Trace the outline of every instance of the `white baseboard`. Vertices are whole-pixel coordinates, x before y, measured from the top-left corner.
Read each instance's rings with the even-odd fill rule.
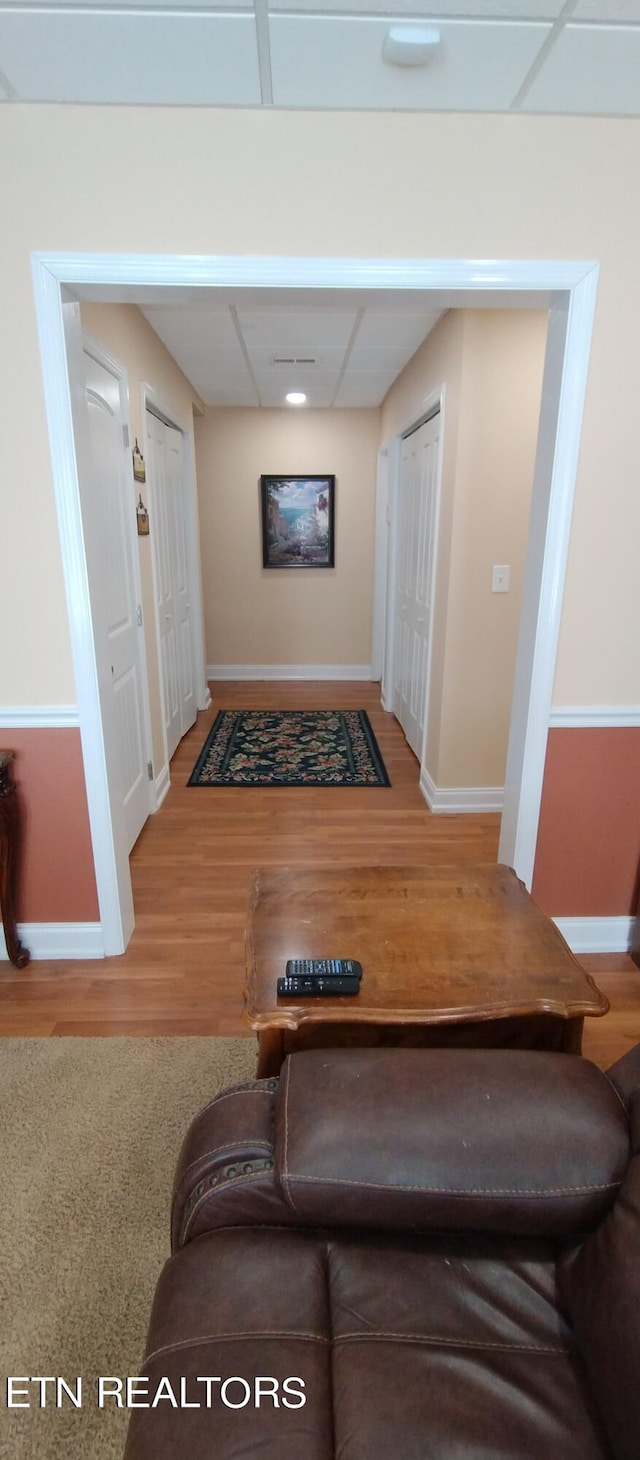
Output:
[[[154,781],[155,807],[156,812],[160,808],[170,788],[170,778],[169,765],[165,764],[161,771]]]
[[[19,937],[34,960],[55,959],[75,959],[79,960],[100,959],[104,957],[104,937],[101,922],[87,923],[32,923],[19,925]],[[8,961],[2,928],[0,923],[0,961]]]
[[[627,952],[630,946],[634,921],[633,917],[557,917],[552,919],[574,953],[592,953]]]
[[[246,680],[269,681],[299,680],[312,681],[372,681],[371,665],[315,665],[273,665],[269,664],[255,665],[226,664],[224,665],[207,665],[206,670],[208,680]]]
[[[0,729],[5,730],[28,728],[33,729],[79,727],[79,712],[76,705],[58,705],[56,706],[7,706],[0,708]]]
[[[429,807],[432,812],[446,814],[484,812],[497,812],[503,809],[504,787],[469,787],[441,788],[437,786],[425,768],[420,773],[420,790]]]

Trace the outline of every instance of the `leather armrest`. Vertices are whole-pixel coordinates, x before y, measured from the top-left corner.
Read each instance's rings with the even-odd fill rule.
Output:
[[[527,1051],[378,1048],[304,1052],[290,1056],[284,1067],[276,1100],[276,1173],[287,1200],[301,1224],[488,1232],[565,1237],[594,1228],[612,1204],[629,1162],[629,1128],[623,1104],[607,1077],[591,1062],[574,1055]]]
[[[609,1067],[606,1073],[608,1078],[617,1090],[626,1107],[629,1108],[634,1096],[640,1095],[640,1042]]]
[[[578,1251],[573,1250],[561,1259],[558,1265],[559,1292],[574,1329],[581,1357],[602,1416],[616,1460],[637,1460],[640,1447],[640,1388],[638,1381],[640,1344],[640,1154],[636,1154],[631,1161],[620,1192],[614,1206],[598,1229],[590,1235]],[[640,1149],[640,1110],[636,1097],[635,1148]]]
[[[226,1226],[266,1223],[271,1225],[294,1224],[296,1220],[275,1182],[274,1167],[274,1102],[278,1081],[270,1079],[249,1081],[219,1093],[194,1119],[181,1149],[174,1184],[171,1220],[171,1241],[173,1252],[204,1232]]]

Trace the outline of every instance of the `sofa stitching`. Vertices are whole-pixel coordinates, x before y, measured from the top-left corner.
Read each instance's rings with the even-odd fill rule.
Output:
[[[365,1330],[361,1332],[353,1332],[340,1335],[333,1340],[336,1345],[346,1342],[359,1341],[400,1341],[430,1345],[463,1348],[521,1352],[550,1355],[570,1355],[574,1351],[569,1347],[562,1347],[522,1344],[485,1340],[477,1341],[437,1336],[391,1332],[372,1332]]]
[[[543,1199],[553,1196],[569,1196],[579,1193],[593,1194],[610,1190],[618,1190],[622,1183],[621,1179],[608,1183],[560,1188],[548,1188],[543,1190],[512,1188],[470,1188],[466,1190],[449,1187],[422,1186],[396,1183],[390,1184],[361,1181],[350,1178],[328,1177],[290,1173],[286,1179],[297,1183],[318,1184],[329,1186],[342,1186],[376,1190],[390,1194],[397,1192],[413,1192],[425,1194],[439,1194],[470,1199],[480,1196],[502,1196],[531,1197]]]
[[[271,1096],[274,1092],[274,1088],[272,1083],[267,1084],[263,1082],[256,1081],[254,1086],[247,1085],[224,1091],[217,1095],[196,1114],[195,1121],[199,1120],[205,1113],[213,1108],[213,1106],[226,1100],[244,1094],[257,1095],[267,1095]]]
[[[629,1112],[619,1091],[609,1076],[608,1071],[602,1071],[611,1089],[614,1093],[624,1112],[627,1124],[629,1123]]]
[[[266,1338],[283,1339],[294,1339],[312,1342],[316,1342],[328,1345],[330,1341],[326,1336],[307,1332],[295,1332],[272,1330],[257,1330],[250,1332],[234,1332],[219,1334],[208,1334],[193,1339],[185,1340],[159,1347],[146,1356],[143,1361],[143,1367],[147,1367],[154,1360],[172,1353],[210,1343]]]
[[[288,1129],[290,1076],[291,1066],[290,1061],[287,1067],[285,1081],[284,1137],[284,1147],[282,1168],[280,1174],[280,1178],[285,1189],[285,1195],[291,1207],[298,1215],[298,1209],[291,1190],[290,1174],[288,1170]]]

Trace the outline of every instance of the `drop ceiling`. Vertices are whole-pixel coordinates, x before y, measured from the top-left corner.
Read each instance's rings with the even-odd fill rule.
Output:
[[[443,313],[414,300],[403,307],[346,300],[336,291],[299,302],[281,297],[273,301],[237,298],[237,302],[143,306],[144,315],[207,405],[283,407],[288,391],[303,391],[310,407],[378,407],[392,383]]]
[[[154,3],[95,0],[61,4],[55,0],[0,5],[0,99],[5,101],[387,110],[516,112],[640,116],[640,0],[441,0],[436,5],[421,0],[261,0],[227,0],[224,5],[206,0],[158,0]],[[390,27],[429,19],[438,27],[441,41],[428,65],[404,68],[383,61],[381,46]]]

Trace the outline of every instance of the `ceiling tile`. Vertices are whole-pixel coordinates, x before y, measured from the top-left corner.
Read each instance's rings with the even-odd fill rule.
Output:
[[[228,372],[219,375],[214,372],[204,369],[192,382],[206,405],[213,406],[233,406],[256,407],[259,403],[254,387],[247,374],[243,375],[234,375]]]
[[[390,377],[386,370],[381,372],[359,372],[351,374],[347,372],[341,384],[335,403],[339,407],[351,407],[374,408],[380,405],[388,391],[393,379],[393,372]]]
[[[356,344],[358,350],[364,347],[380,347],[384,348],[405,346],[415,350],[427,335],[441,316],[441,310],[428,311],[399,309],[395,311],[379,312],[372,308],[368,308],[359,328]]]
[[[206,404],[258,405],[257,396],[243,356],[229,309],[211,309],[147,307],[141,311]]]
[[[560,35],[522,102],[522,111],[630,115],[640,115],[640,28],[567,25]]]
[[[504,19],[554,19],[558,17],[566,0],[439,0],[396,0],[346,0],[346,4],[338,0],[269,0],[269,10],[273,12],[304,13],[346,15],[381,15],[392,18],[465,18],[486,17]],[[612,3],[624,4],[625,0],[612,0]],[[609,0],[600,0],[605,5]],[[630,5],[635,0],[627,0]]]
[[[247,350],[255,372],[271,374],[278,378],[294,373],[301,379],[311,379],[319,369],[340,371],[345,355],[345,350],[323,347],[319,350],[308,341],[303,347],[299,347],[293,356],[291,351],[283,351],[274,343],[273,347],[256,349],[252,347]],[[276,364],[271,361],[283,358],[288,359],[293,358],[295,363]],[[278,338],[277,331],[274,331],[274,341]],[[316,362],[305,364],[304,360]]]
[[[153,12],[166,10],[177,11],[184,9],[193,10],[198,9],[221,12],[236,11],[254,11],[253,0],[153,0]],[[141,10],[140,0],[36,0],[37,10],[62,10],[67,11],[92,10]],[[19,5],[19,0],[13,0],[14,9]]]
[[[369,347],[355,348],[349,358],[348,373],[362,371],[369,372],[373,370],[386,371],[397,374],[403,368],[414,352],[414,347],[409,345],[389,348],[378,347],[374,350]]]
[[[21,100],[196,105],[259,105],[261,98],[254,17],[248,15],[120,13],[12,11],[0,11],[0,62]]]
[[[551,28],[544,24],[513,24],[498,22],[444,22],[440,24],[441,46],[427,67],[403,68],[387,65],[382,58],[382,44],[388,29],[387,21],[363,18],[295,16],[273,15],[270,25],[274,105],[298,107],[446,110],[501,110],[507,108],[523,82]]]
[[[346,349],[356,318],[356,313],[342,313],[326,310],[311,312],[296,309],[294,305],[286,309],[257,311],[238,310],[238,317],[244,339],[250,352],[261,349],[276,354],[303,352],[307,354],[311,346],[317,350],[327,348]]]
[[[572,21],[599,21],[610,24],[615,22],[640,23],[640,0],[578,0],[578,4],[571,17]]]
[[[316,372],[313,381],[301,383],[299,387],[307,394],[307,403],[309,408],[324,407],[329,407],[332,403],[339,377],[337,372]],[[265,407],[284,407],[286,390],[298,388],[298,382],[288,385],[285,390],[280,382],[261,378],[259,382],[260,395],[262,403]]]
[[[142,312],[154,329],[166,343],[170,340],[177,347],[182,346],[204,350],[215,349],[227,349],[233,351],[240,357],[241,353],[237,335],[229,308],[218,309],[207,307],[197,309],[176,307],[168,308],[150,306],[142,308]]]

